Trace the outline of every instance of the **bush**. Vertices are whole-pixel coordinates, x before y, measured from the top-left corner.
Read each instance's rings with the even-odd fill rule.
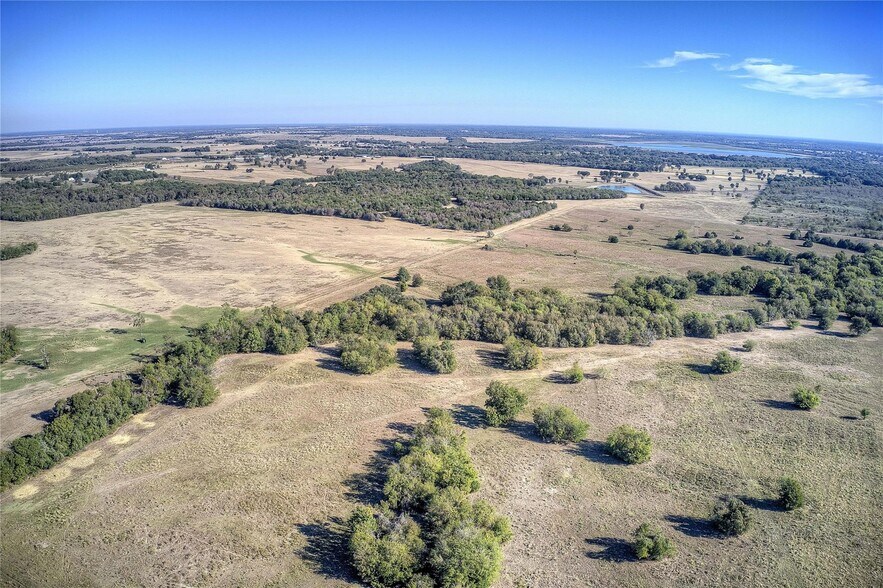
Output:
[[[563,376],[565,381],[569,383],[578,383],[583,381],[585,377],[584,371],[579,364],[575,362],[569,369],[564,372]]]
[[[177,401],[189,408],[206,406],[212,403],[218,397],[218,391],[207,374],[199,368],[192,368],[185,371],[183,376],[179,380],[174,396]]]
[[[17,327],[10,325],[0,328],[0,363],[4,362],[13,357],[18,353],[19,345],[19,339]]]
[[[619,242],[619,237],[614,235],[612,235],[608,237],[608,242],[610,243],[614,243],[614,244]]]
[[[443,341],[434,336],[423,336],[414,339],[414,350],[421,364],[431,371],[438,373],[452,373],[456,367],[456,361],[453,344],[449,341],[445,340]]]
[[[871,328],[871,323],[867,318],[859,316],[854,316],[851,320],[849,330],[850,335],[854,337],[858,337],[869,332]]]
[[[614,430],[607,439],[607,450],[613,455],[630,464],[637,464],[649,461],[652,447],[652,441],[649,435],[646,431],[638,430],[627,425],[622,425]]]
[[[404,267],[400,267],[397,273],[397,281],[406,283],[411,280],[411,275],[409,271]]]
[[[744,534],[750,527],[752,520],[750,509],[740,500],[733,497],[723,499],[715,506],[712,516],[712,521],[715,527],[724,534],[732,536]]]
[[[471,526],[449,528],[436,541],[428,559],[438,586],[442,588],[487,588],[498,578],[502,564],[502,547],[500,541],[490,532]]]
[[[743,343],[742,347],[745,351],[749,352],[753,351],[756,346],[756,342],[752,340],[747,340]]]
[[[416,288],[422,286],[424,282],[424,280],[421,275],[422,274],[417,273],[412,276],[411,286]]]
[[[799,327],[800,326],[800,322],[798,320],[794,319],[787,319],[786,321],[786,325],[788,329],[793,330]]]
[[[504,344],[505,364],[507,368],[517,370],[533,369],[539,367],[542,361],[542,352],[536,345],[531,342],[513,337],[508,337]]]
[[[864,408],[860,410],[860,415],[863,420],[867,418],[871,413],[871,412],[868,408]]]
[[[514,387],[498,381],[493,381],[486,390],[487,398],[485,405],[485,415],[488,425],[498,427],[508,425],[517,417],[527,404],[527,398],[526,394]]]
[[[341,355],[341,363],[345,369],[360,374],[370,374],[390,365],[395,362],[395,355],[392,346],[375,338],[368,336],[350,335],[342,338],[340,343]]]
[[[793,478],[787,477],[782,480],[780,484],[779,501],[783,508],[790,511],[803,506],[805,501],[804,493],[801,484]]]
[[[792,395],[794,403],[800,408],[806,410],[810,410],[817,407],[820,403],[821,386],[818,385],[812,389],[804,387],[798,387]]]
[[[652,526],[648,523],[644,523],[635,531],[634,536],[633,548],[635,555],[638,559],[648,559],[656,561],[669,557],[675,553],[675,549],[671,541],[657,528]]]
[[[741,369],[742,364],[741,360],[737,359],[725,350],[718,353],[712,361],[711,364],[711,368],[716,372],[722,374],[726,374],[735,372]]]
[[[552,406],[546,405],[536,409],[533,414],[533,419],[540,437],[547,441],[559,443],[572,442],[579,442],[585,437],[589,425],[583,421],[569,408],[562,406]]]
[[[410,517],[385,511],[378,513],[367,507],[358,507],[349,519],[350,534],[349,549],[353,564],[361,579],[371,586],[377,588],[391,588],[401,586],[411,579],[420,566],[425,546],[420,534],[420,528]]]

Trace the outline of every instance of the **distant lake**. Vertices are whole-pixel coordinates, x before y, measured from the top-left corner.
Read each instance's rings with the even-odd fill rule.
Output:
[[[629,185],[615,184],[610,185],[604,185],[593,187],[594,188],[613,190],[615,190],[631,194],[642,194],[643,192],[639,189],[633,186]]]
[[[776,158],[803,157],[804,156],[788,153],[757,150],[705,144],[674,143],[652,142],[627,142],[611,141],[610,144],[617,146],[643,148],[663,151],[717,155],[725,156],[727,155],[758,156]]]

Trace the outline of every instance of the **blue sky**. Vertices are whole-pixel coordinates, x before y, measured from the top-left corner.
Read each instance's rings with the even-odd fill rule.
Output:
[[[439,123],[548,125],[722,132],[883,142],[883,3],[661,3],[265,3],[4,3],[0,4],[0,122],[1,132],[164,125],[260,123]]]

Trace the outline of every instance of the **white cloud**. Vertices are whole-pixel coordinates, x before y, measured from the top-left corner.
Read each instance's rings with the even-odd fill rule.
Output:
[[[831,73],[800,73],[795,65],[774,63],[772,59],[750,58],[732,66],[716,68],[723,71],[738,72],[735,77],[753,80],[745,86],[756,90],[788,94],[812,98],[883,98],[883,85],[871,83],[870,76],[863,74]]]
[[[675,51],[673,55],[669,57],[662,58],[654,62],[648,63],[643,67],[652,68],[668,68],[673,67],[683,62],[696,60],[719,59],[724,54],[710,53],[703,53],[688,51]]]

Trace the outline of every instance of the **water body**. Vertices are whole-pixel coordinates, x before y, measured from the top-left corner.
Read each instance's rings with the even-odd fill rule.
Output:
[[[781,158],[802,157],[804,156],[788,153],[767,151],[703,144],[675,143],[649,142],[629,142],[611,141],[610,143],[616,146],[634,147],[664,151],[703,154],[727,156],[725,155],[758,156],[774,158]]]
[[[631,185],[614,184],[610,185],[603,185],[592,188],[598,188],[602,189],[615,190],[630,194],[642,194],[643,192],[639,189]]]

